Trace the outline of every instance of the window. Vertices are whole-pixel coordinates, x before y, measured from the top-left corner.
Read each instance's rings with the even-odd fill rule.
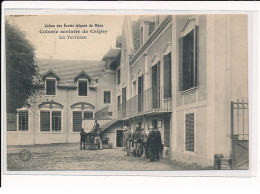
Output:
[[[159,108],[160,106],[160,98],[161,100],[160,91],[160,61],[158,61],[155,65],[151,67],[151,72],[152,78],[151,76],[152,81],[151,79],[152,89],[152,108],[155,109]]]
[[[79,80],[78,83],[78,96],[87,96],[87,80]]]
[[[56,80],[54,79],[46,79],[46,95],[56,95]]]
[[[52,114],[52,130],[55,131],[61,131],[61,112],[59,111],[53,111]]]
[[[121,79],[120,81],[121,75],[120,76],[121,73],[121,69],[118,69],[117,74],[117,83],[119,86]]]
[[[193,88],[197,86],[197,68],[198,54],[197,43],[198,27],[196,26],[195,28],[184,37],[183,37],[179,40],[179,44],[180,50],[179,48],[180,56],[180,70],[179,89],[180,91],[184,91]]]
[[[111,102],[111,91],[104,91],[104,103],[106,104],[110,104]]]
[[[17,131],[17,123],[18,125],[17,118],[17,114],[13,113],[7,113],[7,131]]]
[[[50,111],[41,111],[40,114],[40,130],[43,131],[50,131]]]
[[[73,132],[80,132],[82,128],[82,118],[81,111],[73,111]]]
[[[18,114],[18,126],[19,126],[18,130],[21,131],[28,131],[28,112],[27,110],[25,111],[19,111]]]
[[[120,112],[121,109],[121,105],[120,107],[121,103],[121,98],[120,94],[117,98],[117,103],[118,109]]]
[[[164,99],[166,99],[172,97],[172,88],[171,77],[172,79],[171,72],[171,53],[168,53],[170,54],[164,56]]]
[[[186,114],[185,119],[185,149],[186,151],[190,151],[194,152],[194,113],[188,113],[190,114]]]
[[[84,113],[83,118],[86,119],[93,119],[93,111],[84,111]]]
[[[149,22],[149,35],[154,31],[155,27],[155,22]]]
[[[44,132],[57,131],[61,131],[61,111],[41,111],[40,114],[40,131]]]
[[[140,34],[140,45],[144,44],[143,43],[143,35],[144,37],[143,32],[143,27],[141,27]]]

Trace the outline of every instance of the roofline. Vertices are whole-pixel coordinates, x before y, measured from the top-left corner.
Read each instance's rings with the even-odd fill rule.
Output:
[[[43,77],[41,78],[45,79],[49,74],[53,74],[57,79],[58,80],[60,80],[60,77],[51,69],[49,70],[41,76]]]
[[[109,66],[110,66],[119,58],[120,60],[121,54],[121,49],[120,52],[118,54],[113,60],[110,64]],[[120,63],[119,64],[120,66]]]
[[[166,17],[152,33],[147,40],[136,52],[130,60],[129,63],[131,65],[135,62],[144,51],[157,36],[171,20],[172,18],[172,16],[170,15],[168,16],[166,16]]]
[[[85,75],[87,78],[87,80],[88,78],[90,82],[91,78],[83,69],[77,76],[75,76],[74,80],[77,81],[75,80],[79,80],[78,79],[81,75]]]
[[[105,55],[110,52],[112,50],[121,50],[121,48],[110,48],[108,52],[106,52],[106,53],[101,60],[102,61],[104,61],[104,59],[109,58],[114,58],[114,56],[110,57],[112,56],[108,57]]]

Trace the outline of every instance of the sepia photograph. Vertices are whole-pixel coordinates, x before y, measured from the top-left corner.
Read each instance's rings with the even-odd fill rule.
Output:
[[[26,15],[18,14],[5,14],[5,38],[6,102],[4,136],[6,164],[6,172],[53,171],[149,171],[250,170],[249,143],[248,52],[248,14],[190,14],[186,14],[106,14],[56,14],[51,15],[37,14]]]

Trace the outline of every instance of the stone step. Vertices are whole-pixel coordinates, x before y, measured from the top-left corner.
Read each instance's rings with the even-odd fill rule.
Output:
[[[220,161],[221,166],[222,165],[226,165],[229,166],[231,162],[231,158],[221,158]]]
[[[221,170],[231,170],[231,167],[228,165],[221,165]]]

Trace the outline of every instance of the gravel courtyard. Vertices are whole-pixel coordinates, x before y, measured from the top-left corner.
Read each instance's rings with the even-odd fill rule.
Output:
[[[58,170],[197,170],[202,169],[196,165],[189,165],[169,160],[164,158],[159,161],[155,162],[147,162],[145,158],[138,158],[130,156],[125,156],[126,152],[122,151],[122,149],[107,149],[91,151],[86,150],[86,151],[79,149],[79,144],[51,144],[47,145],[21,146],[8,146],[7,151],[7,169],[11,171],[27,171]],[[27,161],[21,161],[19,154],[24,149],[31,151],[31,158]]]

